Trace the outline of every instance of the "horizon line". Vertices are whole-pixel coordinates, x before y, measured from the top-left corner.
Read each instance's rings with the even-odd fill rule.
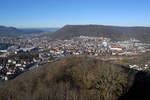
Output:
[[[93,25],[104,26],[108,26],[121,27],[150,27],[149,25],[120,25],[108,24],[110,25],[106,24],[67,24],[60,26],[55,26],[57,27],[53,26],[52,27],[48,26],[43,26],[37,27],[39,26],[35,27],[37,26],[30,26],[32,27],[26,26],[28,27],[24,26],[23,27],[21,26],[22,27],[18,26],[13,25],[15,26],[11,25],[0,25],[1,26],[9,27],[13,27],[22,29],[29,28],[38,28],[36,29],[41,28],[61,28],[65,26],[72,25],[76,26],[77,25],[82,25],[80,26],[84,25],[82,26],[87,25]]]

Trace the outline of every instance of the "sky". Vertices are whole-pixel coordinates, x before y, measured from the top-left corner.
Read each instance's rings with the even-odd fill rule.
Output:
[[[46,27],[61,27],[65,25],[76,25],[81,24],[79,25],[90,24],[106,25],[125,26],[150,26],[150,0],[0,0],[0,25],[10,26],[22,28],[39,27],[39,28]]]

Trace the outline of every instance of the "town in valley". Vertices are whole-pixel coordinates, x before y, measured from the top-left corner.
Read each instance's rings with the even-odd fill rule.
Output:
[[[82,36],[74,37],[70,39],[66,40],[53,40],[49,38],[49,37],[45,35],[35,34],[30,34],[28,35],[21,35],[15,38],[14,37],[10,37],[4,36],[0,38],[0,79],[1,81],[8,80],[12,79],[24,72],[41,66],[46,63],[49,63],[68,56],[79,55],[84,55],[101,59],[106,57],[105,61],[106,60],[112,60],[120,58],[128,58],[140,56],[148,52],[150,52],[150,44],[142,43],[141,41],[134,38],[124,41],[113,41],[109,38],[102,37]],[[150,66],[150,61],[145,62],[147,63],[139,64],[132,64],[128,65],[128,67],[134,69],[139,70],[139,71],[148,69]]]

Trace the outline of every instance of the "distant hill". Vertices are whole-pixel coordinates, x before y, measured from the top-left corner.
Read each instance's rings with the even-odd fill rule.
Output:
[[[0,26],[0,35],[7,35],[11,36],[23,34],[32,34],[33,33],[38,34],[44,32],[51,32],[49,33],[57,31],[59,28],[18,28],[12,27]]]
[[[44,32],[42,30],[34,29],[20,29],[13,27],[0,26],[0,35],[7,35],[11,36],[23,34],[28,34],[35,33],[39,33]]]
[[[128,91],[134,82],[135,72],[126,68],[122,66],[113,64],[109,62],[107,62],[84,56],[76,56],[74,57],[68,57],[58,61],[51,63],[39,68],[25,73],[13,80],[0,84],[0,100],[117,100]]]
[[[56,32],[56,31],[60,29],[58,28],[19,28],[22,32],[23,31],[24,34],[39,33],[46,32]]]
[[[141,41],[150,43],[150,27],[124,27],[112,26],[96,25],[68,25],[66,26],[65,26],[59,30],[55,32],[56,33],[51,36],[54,39],[70,39],[70,38],[82,35],[89,36],[101,36],[105,37],[110,38],[115,41],[122,40],[126,40],[131,38],[135,38],[141,40]]]
[[[0,26],[0,34],[3,35],[17,35],[21,33],[22,31],[16,28],[12,27],[10,27]]]
[[[19,29],[21,28],[18,29],[22,31],[21,34],[30,34],[35,33],[36,34],[44,32],[45,31],[43,31],[39,29],[34,29],[30,28],[32,29],[28,28]]]
[[[54,32],[55,32],[61,28],[37,28],[43,31],[49,32],[47,31]]]

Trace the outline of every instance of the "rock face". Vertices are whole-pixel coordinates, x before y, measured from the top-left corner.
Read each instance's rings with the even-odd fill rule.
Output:
[[[149,41],[150,35],[150,27],[122,27],[112,26],[96,25],[68,25],[66,26],[65,26],[59,30],[55,32],[56,33],[51,36],[54,39],[70,39],[70,38],[82,35],[89,36],[101,36],[105,37],[110,38],[115,41],[120,40],[126,40],[131,38],[135,38],[141,40],[141,41],[150,43],[150,39]]]
[[[84,56],[80,57],[76,56],[78,57],[69,57],[46,65],[42,67],[25,73],[15,79],[14,80],[3,83],[0,86],[0,100],[116,100],[120,99],[120,97],[124,96],[130,89],[134,82],[135,76],[134,71],[128,69],[124,67],[119,65],[115,65],[109,62],[107,62]]]

